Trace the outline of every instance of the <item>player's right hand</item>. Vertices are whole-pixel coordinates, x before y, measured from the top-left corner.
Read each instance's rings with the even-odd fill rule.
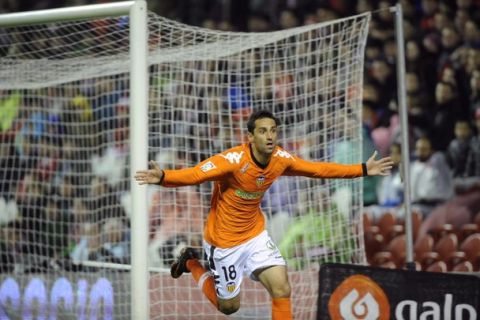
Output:
[[[159,184],[163,179],[164,172],[160,168],[158,164],[154,161],[152,160],[148,162],[151,168],[152,169],[145,170],[141,170],[137,171],[134,177],[137,182],[141,185],[148,184]]]

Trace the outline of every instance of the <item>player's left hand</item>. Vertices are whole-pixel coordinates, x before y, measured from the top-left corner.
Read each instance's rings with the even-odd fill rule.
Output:
[[[375,159],[377,155],[377,151],[375,151],[371,157],[367,160],[366,164],[368,176],[377,176],[375,175],[385,176],[389,175],[392,168],[394,164],[390,157],[385,157],[378,160],[375,160]]]

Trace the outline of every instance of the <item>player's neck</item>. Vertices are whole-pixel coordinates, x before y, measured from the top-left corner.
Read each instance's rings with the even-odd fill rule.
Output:
[[[271,158],[271,154],[265,154],[261,153],[256,149],[254,144],[250,144],[250,149],[255,162],[259,164],[263,167],[266,167],[268,164]]]

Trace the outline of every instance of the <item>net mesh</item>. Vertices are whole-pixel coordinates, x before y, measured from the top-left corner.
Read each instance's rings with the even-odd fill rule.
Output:
[[[129,114],[134,106],[129,99],[129,17],[119,17],[0,29],[0,68],[1,150],[0,197],[1,249],[0,315],[53,314],[54,297],[74,297],[71,303],[58,304],[59,313],[76,317],[86,314],[113,315],[118,319],[130,319],[128,267],[130,263],[129,220],[134,211],[130,205],[129,144]],[[189,167],[208,157],[245,141],[246,123],[250,112],[260,108],[271,110],[282,122],[279,134],[281,146],[307,160],[357,163],[362,161],[360,105],[362,92],[363,60],[369,15],[362,15],[326,23],[269,33],[227,33],[197,28],[174,22],[150,13],[148,17],[149,111],[149,158],[157,161],[163,169]],[[314,319],[316,312],[319,264],[328,261],[351,263],[364,263],[360,216],[362,205],[362,180],[329,180],[282,177],[271,188],[262,201],[262,208],[267,218],[269,231],[288,262],[295,319]],[[202,295],[190,277],[173,280],[165,270],[184,245],[201,249],[202,226],[209,209],[212,184],[174,189],[148,188],[150,232],[149,239],[151,319],[224,319]],[[269,296],[262,286],[248,279],[242,285],[242,307],[234,316],[240,319],[269,319],[271,309]],[[112,263],[112,268],[92,266],[89,261]]]

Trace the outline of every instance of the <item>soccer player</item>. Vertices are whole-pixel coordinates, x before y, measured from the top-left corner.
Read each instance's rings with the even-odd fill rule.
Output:
[[[277,129],[281,123],[270,111],[260,110],[251,114],[247,124],[249,142],[230,149],[206,159],[194,167],[177,170],[162,170],[154,161],[150,161],[151,169],[137,171],[135,178],[140,184],[155,184],[167,187],[176,187],[199,184],[206,181],[216,181],[211,201],[211,208],[205,225],[203,245],[209,265],[209,271],[205,270],[192,248],[185,248],[178,259],[170,268],[173,279],[190,272],[206,296],[217,309],[226,315],[236,312],[240,306],[240,287],[244,273],[262,284],[268,291],[272,299],[272,319],[277,320],[293,319],[290,298],[291,292],[285,261],[265,229],[265,220],[260,208],[260,203],[264,194],[274,181],[281,175],[304,176],[315,178],[352,178],[375,175],[388,175],[393,163],[389,157],[375,161],[376,152],[364,164],[344,165],[332,163],[306,161],[291,154],[277,145]]]

